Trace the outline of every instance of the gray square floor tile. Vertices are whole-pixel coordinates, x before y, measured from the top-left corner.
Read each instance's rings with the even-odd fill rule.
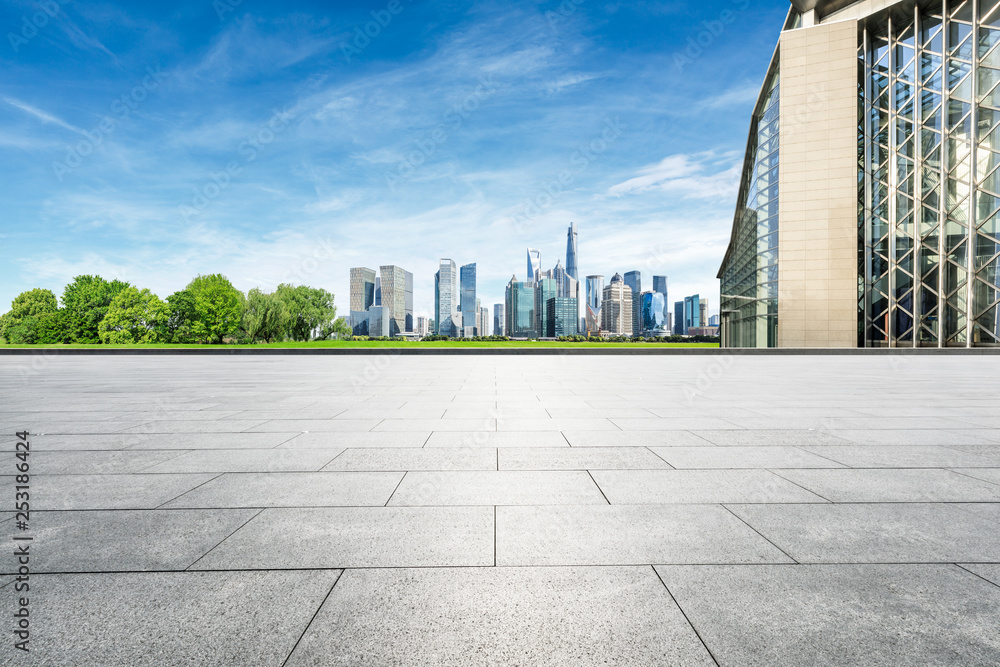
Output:
[[[833,502],[863,503],[868,502],[987,502],[1000,501],[1000,485],[991,484],[949,471],[937,469],[830,469],[826,470],[774,470],[775,473]]]
[[[862,468],[936,468],[969,466],[974,467],[986,467],[997,464],[986,457],[952,448],[941,446],[906,445],[906,446],[850,445],[846,446],[832,446],[804,447],[808,451],[851,467]]]
[[[218,544],[256,514],[258,510],[239,509],[235,510],[121,510],[37,512],[32,514],[31,526],[35,544],[39,546],[31,562],[33,572],[87,572],[165,570],[183,570]]]
[[[302,420],[284,419],[264,422],[244,429],[248,432],[259,432],[263,433],[284,432],[369,432],[381,421],[377,419],[339,419],[317,420]]]
[[[962,572],[958,567],[943,565],[797,565],[789,566],[657,566],[657,571],[720,665],[759,666],[782,665],[809,667],[820,665],[992,665],[1000,661],[1000,636],[996,632],[996,610],[1000,605],[1000,589]]]
[[[33,627],[46,629],[30,635],[32,664],[57,665],[154,665],[166,667],[199,664],[224,665],[280,665],[288,655],[335,582],[339,572],[321,571],[317,572],[210,572],[41,575],[32,579],[31,611]],[[0,660],[13,659],[11,643],[5,642],[0,652]]]
[[[441,448],[390,448],[386,449],[368,448],[346,450],[327,465],[323,470],[362,471],[428,471],[451,470],[497,470],[497,454],[495,449],[487,448]]]
[[[284,568],[492,566],[495,558],[494,541],[494,507],[456,507],[410,508],[389,507],[367,508],[340,508],[267,509],[195,564],[191,569],[261,569]]]
[[[460,569],[380,570],[347,570],[287,663],[291,667],[328,664],[331,656],[349,665],[467,665],[471,666],[512,665],[564,666],[615,665],[630,667],[661,665],[713,665],[711,658],[651,568],[464,568]]]
[[[250,430],[266,422],[260,419],[238,420],[218,419],[220,420],[198,420],[190,421],[164,420],[152,421],[122,430],[123,433],[152,434],[215,433],[238,433]],[[279,431],[296,430],[294,427],[290,429],[267,429],[271,431]]]
[[[502,507],[497,507],[497,564],[503,566],[546,565],[632,565],[658,563],[787,563],[790,559],[726,509],[718,505],[690,505],[682,506]]]
[[[792,430],[762,429],[758,430],[699,430],[691,431],[696,435],[714,444],[721,446],[781,446],[794,447],[810,445],[837,444],[846,445],[850,442],[823,431],[806,429]]]
[[[709,446],[713,444],[687,431],[634,431],[624,432],[618,431],[598,432],[576,431],[571,430],[563,432],[572,447],[645,447],[682,446]]]
[[[496,419],[387,419],[380,422],[371,431],[376,432],[411,432],[416,431],[431,432],[474,432],[479,431],[496,432]]]
[[[640,419],[621,419],[617,418],[610,420],[623,431],[674,431],[678,430],[689,431],[696,429],[735,429],[739,428],[725,419],[714,417],[699,417],[695,418],[662,418]]]
[[[941,429],[924,431],[915,429],[885,430],[864,429],[866,430],[843,430],[831,431],[830,434],[851,442],[867,445],[920,445],[943,446],[986,444],[991,442],[980,430],[968,429],[959,429],[947,430]]]
[[[1000,534],[992,523],[955,505],[906,503],[902,504],[735,505],[728,507],[751,526],[797,561],[812,563],[918,563],[995,562],[1000,551]]]
[[[964,475],[991,483],[1000,490],[1000,468],[991,468],[987,469],[977,468],[966,469],[956,468],[956,472],[960,472]]]
[[[180,473],[185,472],[269,472],[292,471],[318,471],[344,450],[340,449],[305,449],[301,450],[279,449],[251,450],[238,449],[236,450],[208,450],[185,452],[163,463],[147,468],[146,472]]]
[[[129,446],[129,450],[169,450],[246,449],[272,449],[294,437],[296,433],[180,433],[178,434],[154,434],[137,436],[139,440]]]
[[[33,474],[120,474],[138,472],[182,455],[182,451],[128,451],[118,450],[96,451],[49,451],[43,450],[30,453],[30,469]]]
[[[954,506],[984,518],[991,520],[1000,526],[1000,503],[968,503],[954,504]]]
[[[620,471],[600,470],[591,473],[611,504],[728,503],[734,502],[749,503],[789,503],[828,502],[822,498],[766,470],[671,470],[649,471]]]
[[[412,432],[381,432],[377,433],[367,432],[336,433],[330,432],[316,433],[312,432],[298,434],[279,445],[278,449],[317,449],[373,447],[378,448],[400,447],[405,448],[423,447],[431,435],[430,431],[423,432],[416,431]]]
[[[513,505],[608,504],[588,472],[568,471],[474,471],[468,472],[446,471],[442,472],[408,472],[389,502],[389,506],[480,505]]]
[[[268,473],[226,473],[172,501],[166,507],[178,508],[289,507],[375,506],[383,506],[389,499],[403,475],[396,472],[306,472],[294,473],[272,472]]]
[[[584,448],[558,447],[556,448],[506,448],[498,450],[499,466],[501,470],[581,470],[604,469],[668,469],[669,465],[646,448],[640,447],[592,447]]]
[[[525,447],[568,447],[568,443],[559,431],[522,432],[492,432],[483,430],[472,432],[436,432],[430,435],[425,447],[486,447],[490,448]]]
[[[37,510],[120,509],[153,509],[212,479],[215,474],[128,474],[124,475],[32,475],[31,480],[31,508]]]
[[[684,469],[767,468],[771,467],[788,468],[819,468],[842,467],[841,465],[830,460],[795,447],[781,446],[708,446],[704,447],[655,447],[651,449],[675,468]]]
[[[528,432],[579,430],[592,432],[603,431],[617,431],[621,430],[610,420],[601,418],[590,419],[514,418],[503,418],[497,421],[497,430],[503,432],[521,431]]]

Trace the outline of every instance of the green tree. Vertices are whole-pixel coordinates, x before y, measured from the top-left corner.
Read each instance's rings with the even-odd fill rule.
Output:
[[[51,316],[44,319],[51,321],[53,315],[57,315],[59,310],[57,299],[52,291],[40,288],[36,288],[19,294],[12,302],[11,309],[0,318],[0,336],[9,343],[30,344],[41,342],[39,328],[41,324],[39,319],[43,316]]]
[[[167,301],[169,312],[168,318],[161,328],[159,338],[163,343],[185,344],[198,342],[192,327],[197,318],[194,294],[188,290],[180,290],[167,297]]]
[[[259,340],[269,343],[284,339],[288,331],[290,320],[286,304],[274,293],[264,293],[258,288],[253,288],[247,293],[246,304],[243,314],[243,329],[250,341],[255,343]]]
[[[298,341],[308,341],[314,337],[326,339],[333,331],[336,310],[333,294],[320,288],[313,288],[306,286],[294,286],[287,284],[280,284],[274,293],[283,301],[289,314],[289,334],[292,339]]]
[[[165,303],[147,289],[140,290],[130,286],[118,294],[111,303],[104,318],[99,325],[101,341],[106,344],[131,344],[155,342],[158,336],[158,332],[169,316],[169,308]]]
[[[321,338],[328,338],[332,335],[339,339],[346,339],[352,336],[353,332],[345,317],[339,317],[334,320],[330,328],[330,332],[325,335]]]
[[[81,343],[101,343],[99,325],[106,315],[109,307],[116,296],[130,285],[126,282],[118,280],[108,281],[99,276],[83,275],[77,277],[65,287],[62,299],[66,312],[67,324],[72,340]]]
[[[219,273],[211,275],[200,275],[191,281],[186,290],[191,292],[194,298],[195,319],[192,324],[192,332],[199,342],[216,343],[223,343],[225,338],[233,336],[240,327],[245,300],[243,294],[233,286],[227,278]]]

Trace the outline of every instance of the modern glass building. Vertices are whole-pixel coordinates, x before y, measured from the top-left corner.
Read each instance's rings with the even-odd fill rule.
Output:
[[[604,285],[604,275],[591,275],[586,277],[586,310],[585,314],[586,334],[597,334],[601,329],[601,314]]]
[[[550,300],[559,296],[559,288],[558,283],[555,279],[549,278],[544,278],[535,283],[535,302],[534,307],[535,323],[534,328],[539,337],[551,337],[555,335],[549,331],[547,326],[549,319],[547,309]]]
[[[364,267],[356,267],[350,269],[350,310],[363,312],[369,307],[374,304],[374,299],[376,272],[374,270]]]
[[[520,282],[516,280],[516,276],[512,276],[505,293],[506,329],[508,336],[512,338],[537,338],[538,334],[535,328],[535,284],[531,282]]]
[[[506,320],[504,312],[505,304],[494,304],[493,309],[493,335],[500,336],[506,335]]]
[[[547,300],[546,311],[546,337],[570,336],[577,335],[578,331],[577,327],[578,299],[570,297],[554,297]]]
[[[699,295],[695,295],[684,298],[684,333],[687,334],[688,330],[693,327],[698,328],[702,326],[702,322],[701,318],[702,312]]]
[[[540,251],[532,248],[527,248],[527,282],[533,282],[538,279],[538,274],[541,270]]]
[[[578,235],[576,230],[575,223],[571,222],[567,235],[567,240],[566,263],[565,270],[567,275],[575,280],[579,280],[578,263]]]
[[[686,335],[684,312],[684,301],[679,301],[674,303],[673,326],[673,333],[676,335]]]
[[[459,294],[458,285],[458,275],[456,269],[456,263],[450,259],[444,258],[439,260],[439,270],[435,274],[435,305],[434,316],[435,328],[433,332],[437,335],[454,336],[458,334],[454,329],[453,315],[458,311]]]
[[[971,347],[1000,345],[1000,90],[1000,3],[993,0],[884,1],[794,0],[753,114],[730,243],[720,271],[723,345],[754,347]]]
[[[395,265],[380,266],[381,277],[382,305],[382,317],[388,323],[383,325],[383,329],[388,326],[388,335],[393,336],[413,331],[413,283],[412,274]],[[376,335],[371,333],[372,328],[369,324],[370,335]]]
[[[655,291],[647,291],[640,294],[640,327],[637,332],[649,335],[669,335],[667,320],[664,314],[666,310],[665,295]]]
[[[631,290],[632,296],[632,331],[636,333],[641,332],[641,271],[630,271],[624,274],[624,281],[627,287]]]
[[[462,329],[477,328],[478,311],[476,293],[476,263],[471,263],[461,267],[460,272],[460,308],[462,315]]]
[[[608,285],[604,288],[601,309],[601,330],[614,335],[632,335],[632,305],[633,301],[631,289],[627,287],[621,275],[616,273]]]

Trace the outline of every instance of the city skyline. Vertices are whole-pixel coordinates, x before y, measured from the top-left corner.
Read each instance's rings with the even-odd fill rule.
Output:
[[[748,116],[773,44],[772,26],[784,7],[751,12],[743,1],[680,7],[590,6],[584,3],[532,3],[456,8],[436,3],[406,4],[364,49],[352,41],[385,3],[333,8],[303,2],[292,21],[278,3],[225,3],[222,13],[206,2],[120,8],[70,3],[25,43],[0,49],[7,84],[0,105],[3,182],[8,185],[0,244],[16,267],[0,285],[0,309],[21,292],[36,287],[58,290],[79,274],[98,274],[169,294],[192,274],[224,273],[240,290],[271,289],[281,282],[322,286],[335,294],[341,313],[348,313],[348,269],[381,257],[414,272],[415,314],[430,315],[437,256],[476,260],[482,302],[499,303],[512,266],[527,245],[540,249],[545,267],[566,250],[565,228],[572,219],[581,228],[579,273],[668,272],[681,293],[710,293],[727,237]],[[3,24],[20,26],[29,6],[11,2],[0,9]],[[728,51],[725,57],[696,44],[701,35]]]

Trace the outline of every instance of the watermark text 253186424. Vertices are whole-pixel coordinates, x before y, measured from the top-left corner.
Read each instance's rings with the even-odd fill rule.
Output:
[[[29,630],[30,618],[28,591],[30,579],[30,548],[32,537],[28,535],[30,515],[29,496],[30,479],[29,470],[30,441],[28,431],[16,433],[17,439],[15,448],[14,525],[20,533],[13,536],[16,578],[12,587],[15,597],[13,620],[14,645],[15,649],[27,652],[30,634]]]

